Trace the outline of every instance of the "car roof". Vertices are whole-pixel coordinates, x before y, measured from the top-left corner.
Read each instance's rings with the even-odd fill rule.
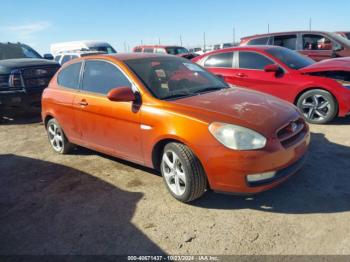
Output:
[[[182,46],[172,45],[138,45],[140,46],[135,46],[134,49],[137,48],[167,48],[171,47],[178,48],[183,48]]]
[[[238,46],[232,47],[216,50],[210,53],[206,53],[208,54],[221,52],[234,51],[244,50],[257,51],[264,51],[270,49],[287,49],[285,48],[280,46],[268,45],[250,45],[248,46]]]
[[[273,33],[257,34],[249,36],[242,37],[241,40],[244,40],[252,38],[265,37],[278,35],[291,34],[296,34],[300,33],[307,34],[328,34],[331,32],[323,31],[311,31],[304,30],[300,31],[295,31],[277,32]]]
[[[105,52],[99,51],[69,51],[67,52],[57,53],[55,56],[73,55],[77,55],[92,54],[105,54]]]
[[[79,58],[80,60],[87,59],[106,59],[111,58],[116,60],[123,61],[137,59],[142,59],[160,57],[165,57],[177,59],[182,59],[176,56],[166,54],[154,53],[118,53],[116,54],[100,54],[88,56],[86,56]]]

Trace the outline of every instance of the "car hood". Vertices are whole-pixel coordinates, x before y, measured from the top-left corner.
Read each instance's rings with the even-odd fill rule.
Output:
[[[343,57],[341,58],[336,58],[324,60],[313,64],[304,68],[298,70],[304,73],[322,72],[325,71],[350,71],[350,57]]]
[[[57,62],[44,59],[43,59],[42,59],[20,58],[22,59],[12,59],[0,60],[0,73],[5,74],[10,73],[12,69],[28,67],[41,66],[59,65]]]
[[[218,91],[176,100],[172,103],[186,107],[188,111],[193,113],[209,122],[222,121],[250,128],[265,135],[269,135],[276,132],[280,128],[301,117],[301,115],[294,105],[290,103],[266,94],[241,88],[234,87]]]

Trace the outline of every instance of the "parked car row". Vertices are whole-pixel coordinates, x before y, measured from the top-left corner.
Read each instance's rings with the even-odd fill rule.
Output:
[[[350,112],[350,58],[342,57],[317,62],[305,56],[305,50],[296,48],[307,40],[311,51],[320,51],[312,48],[332,50],[332,57],[346,56],[346,47],[334,48],[341,43],[346,44],[348,40],[337,34],[322,34],[323,38],[311,38],[312,32],[298,32],[292,41],[280,41],[285,35],[254,36],[242,42],[242,46],[219,49],[196,57],[185,48],[177,46],[136,46],[131,54],[116,54],[102,43],[81,43],[73,42],[57,45],[51,50],[58,62],[45,60],[31,48],[22,44],[3,43],[0,47],[0,69],[5,68],[0,74],[0,102],[7,101],[1,97],[14,92],[15,99],[21,92],[25,96],[38,89],[38,101],[41,96],[42,117],[52,149],[59,154],[69,153],[76,145],[88,148],[159,170],[171,195],[180,201],[189,202],[199,198],[207,190],[244,194],[253,194],[273,188],[300,170],[306,158],[310,140],[309,128],[307,122],[321,124],[329,122],[336,116],[347,116]],[[251,44],[252,40],[267,38],[266,42]],[[281,47],[294,42],[295,48]]]
[[[350,56],[350,40],[336,33],[329,32],[309,31],[297,31],[293,32],[273,33],[249,36],[242,38],[241,41],[240,46],[253,45],[273,45],[285,47],[299,52],[317,61],[338,57],[345,57]]]

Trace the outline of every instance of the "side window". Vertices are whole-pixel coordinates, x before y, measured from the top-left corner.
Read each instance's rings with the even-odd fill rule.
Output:
[[[62,65],[67,62],[71,60],[71,56],[69,55],[64,55],[62,59],[61,64]]]
[[[275,36],[274,39],[274,45],[281,46],[292,50],[296,50],[297,36],[295,35],[283,35],[281,36]]]
[[[84,72],[82,85],[82,89],[86,91],[91,92],[103,94],[107,94],[111,89],[124,86],[131,86],[130,81],[126,77],[117,67],[110,63],[102,61],[97,61],[91,60],[85,62]]]
[[[274,62],[264,56],[257,53],[251,52],[245,52],[241,51],[240,53],[239,51],[239,68],[243,69],[247,69],[264,70],[265,65],[274,64]]]
[[[71,55],[71,57],[69,58],[74,59],[80,57],[77,55]]]
[[[61,57],[61,55],[57,55],[59,56],[55,56],[54,61],[59,62],[59,61]]]
[[[205,61],[204,66],[207,67],[217,67],[232,68],[233,64],[233,52],[228,52],[226,53],[220,53],[209,56],[207,60]]]
[[[311,34],[306,34],[304,35],[303,36],[303,49],[306,50],[331,50],[333,49],[331,40],[321,35]]]
[[[247,44],[248,45],[267,45],[268,43],[269,37],[265,37],[261,38],[258,38],[250,40]]]
[[[57,80],[58,85],[69,88],[78,89],[79,87],[79,80],[81,67],[82,63],[81,62],[77,62],[79,63],[72,64],[62,69],[58,75]]]
[[[147,53],[153,53],[154,52],[153,48],[144,48],[144,52]]]
[[[164,53],[162,54],[166,53],[166,50],[163,48],[156,48],[155,51],[155,53]]]
[[[142,49],[140,48],[136,48],[135,47],[134,52],[142,52]]]

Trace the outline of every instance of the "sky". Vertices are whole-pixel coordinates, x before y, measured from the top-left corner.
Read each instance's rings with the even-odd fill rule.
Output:
[[[334,31],[350,30],[350,21],[349,17],[350,1],[346,0],[318,1],[312,0],[296,0],[292,1],[270,0],[261,1],[257,0],[244,1],[230,0],[161,0],[55,0],[13,0],[9,1],[0,0],[0,42],[22,42],[28,44],[41,53],[49,53],[51,43],[80,40],[100,40],[107,41],[120,52],[131,50],[135,45],[146,44],[180,44],[180,35],[184,47],[191,47],[203,45],[203,36],[205,31],[206,45],[227,42],[232,42],[235,34],[236,42],[243,36],[261,33],[267,33],[269,24],[270,32],[276,32],[294,30],[308,30],[311,17],[313,30]]]

